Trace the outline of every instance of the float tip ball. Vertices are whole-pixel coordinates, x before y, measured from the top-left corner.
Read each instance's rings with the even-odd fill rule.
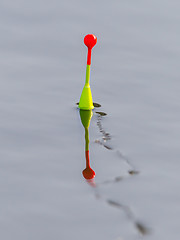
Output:
[[[97,37],[96,36],[92,34],[89,34],[85,36],[84,39],[84,43],[87,47],[91,49],[96,45],[97,41]]]

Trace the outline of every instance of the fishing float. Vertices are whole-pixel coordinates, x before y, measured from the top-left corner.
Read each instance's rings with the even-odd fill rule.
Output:
[[[90,85],[90,76],[91,58],[92,48],[96,45],[97,41],[97,37],[96,36],[92,34],[89,34],[84,37],[84,43],[88,48],[87,61],[86,74],[86,78],[84,88],[83,88],[79,103],[79,109],[84,110],[92,110],[94,108],[93,103],[91,90]]]

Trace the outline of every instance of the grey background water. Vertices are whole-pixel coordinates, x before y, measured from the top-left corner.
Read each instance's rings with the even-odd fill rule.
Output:
[[[0,0],[0,9],[0,133],[0,236],[2,240],[59,239],[95,239],[112,240],[149,239],[178,240],[180,237],[180,191],[179,161],[180,153],[180,84],[179,80],[180,74],[180,27],[180,2],[174,0],[130,1],[81,1],[46,1]],[[83,44],[83,37],[88,33],[94,33],[98,38],[98,42],[93,51],[92,60],[91,85],[94,101],[102,105],[101,111],[108,113],[107,117],[102,117],[101,126],[113,136],[109,143],[114,150],[109,150],[96,143],[103,138],[97,126],[98,115],[94,113],[90,128],[90,152],[91,164],[96,173],[96,187],[91,187],[83,178],[81,172],[85,168],[84,147],[84,132],[75,104],[79,99],[85,78],[86,48]],[[128,172],[132,167],[140,173],[131,176]],[[145,227],[149,231],[138,230],[137,223]]]

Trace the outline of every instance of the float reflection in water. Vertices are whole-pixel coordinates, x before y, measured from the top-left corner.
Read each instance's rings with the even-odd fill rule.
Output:
[[[81,110],[80,108],[79,113],[80,111],[80,116],[83,127],[84,125],[85,133],[85,151],[86,163],[86,167],[83,171],[82,173],[85,179],[90,180],[94,178],[95,177],[95,173],[91,167],[90,167],[89,150],[89,128],[90,122],[92,115],[93,115],[92,110]]]

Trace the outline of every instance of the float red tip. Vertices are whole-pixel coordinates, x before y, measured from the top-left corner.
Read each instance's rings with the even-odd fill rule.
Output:
[[[87,47],[91,49],[96,45],[97,41],[97,37],[96,36],[92,34],[89,34],[85,36],[84,39],[84,43]]]
[[[97,37],[96,36],[92,34],[89,34],[85,36],[84,39],[84,43],[88,48],[87,64],[87,65],[91,65],[91,52],[92,48],[96,45],[97,41]]]

